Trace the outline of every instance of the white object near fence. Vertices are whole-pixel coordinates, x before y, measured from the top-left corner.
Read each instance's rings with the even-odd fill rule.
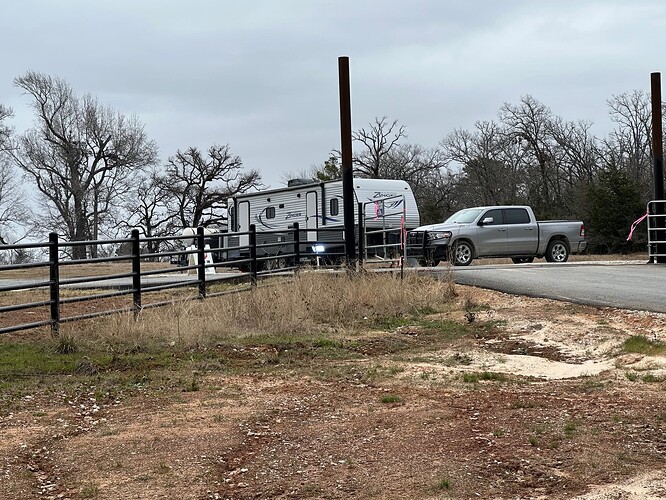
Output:
[[[188,256],[188,265],[193,266],[198,265],[198,259],[197,246],[193,245],[186,248],[189,251],[194,251],[195,253],[190,253]],[[204,264],[208,265],[214,263],[212,255],[210,251],[210,245],[206,244],[204,247]],[[216,274],[216,270],[215,267],[205,267],[205,274]]]

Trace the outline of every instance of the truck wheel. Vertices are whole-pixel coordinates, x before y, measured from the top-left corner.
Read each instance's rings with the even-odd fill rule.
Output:
[[[569,249],[566,243],[562,240],[554,239],[549,242],[546,253],[545,257],[548,262],[553,262],[562,263],[567,261],[569,256]]]
[[[534,261],[534,257],[512,257],[512,262],[515,264],[531,263]]]
[[[470,243],[466,241],[459,241],[455,243],[453,254],[453,265],[458,266],[467,266],[472,262],[473,258],[473,249]]]

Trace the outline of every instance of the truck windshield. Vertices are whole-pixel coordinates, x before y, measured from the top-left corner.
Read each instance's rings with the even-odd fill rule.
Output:
[[[451,223],[466,224],[471,223],[479,216],[483,209],[464,209],[457,212],[448,218],[444,223]]]

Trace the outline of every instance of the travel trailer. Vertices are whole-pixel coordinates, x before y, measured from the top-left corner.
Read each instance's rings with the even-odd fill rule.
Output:
[[[287,187],[283,188],[237,195],[228,199],[229,219],[228,232],[219,236],[220,240],[214,246],[223,248],[248,246],[250,225],[255,224],[258,245],[286,242],[284,246],[261,247],[256,254],[260,257],[272,256],[293,252],[293,225],[298,222],[300,239],[305,252],[315,252],[321,257],[344,254],[344,246],[339,243],[344,237],[343,180],[320,182],[304,179],[296,179],[289,182]],[[402,180],[354,178],[353,183],[355,233],[358,235],[359,203],[364,214],[367,249],[388,241],[396,244],[400,238],[400,229],[409,230],[419,226],[419,213],[413,193],[408,183]],[[218,261],[246,258],[250,250],[241,248],[236,250],[225,250],[214,253]],[[340,231],[316,231],[324,228],[331,229],[336,228]]]

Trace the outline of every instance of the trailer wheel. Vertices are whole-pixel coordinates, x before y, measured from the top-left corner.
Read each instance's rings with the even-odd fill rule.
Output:
[[[458,266],[467,266],[473,261],[474,251],[472,245],[468,241],[460,240],[455,243],[454,248],[452,253],[453,257],[453,265]]]
[[[272,258],[265,261],[266,269],[270,271],[277,271],[288,267],[286,258],[282,256],[282,255],[279,251],[276,255],[272,256]]]
[[[553,262],[562,263],[567,261],[569,256],[569,249],[567,245],[564,241],[557,239],[553,239],[548,244],[546,253],[545,257],[548,262]]]

